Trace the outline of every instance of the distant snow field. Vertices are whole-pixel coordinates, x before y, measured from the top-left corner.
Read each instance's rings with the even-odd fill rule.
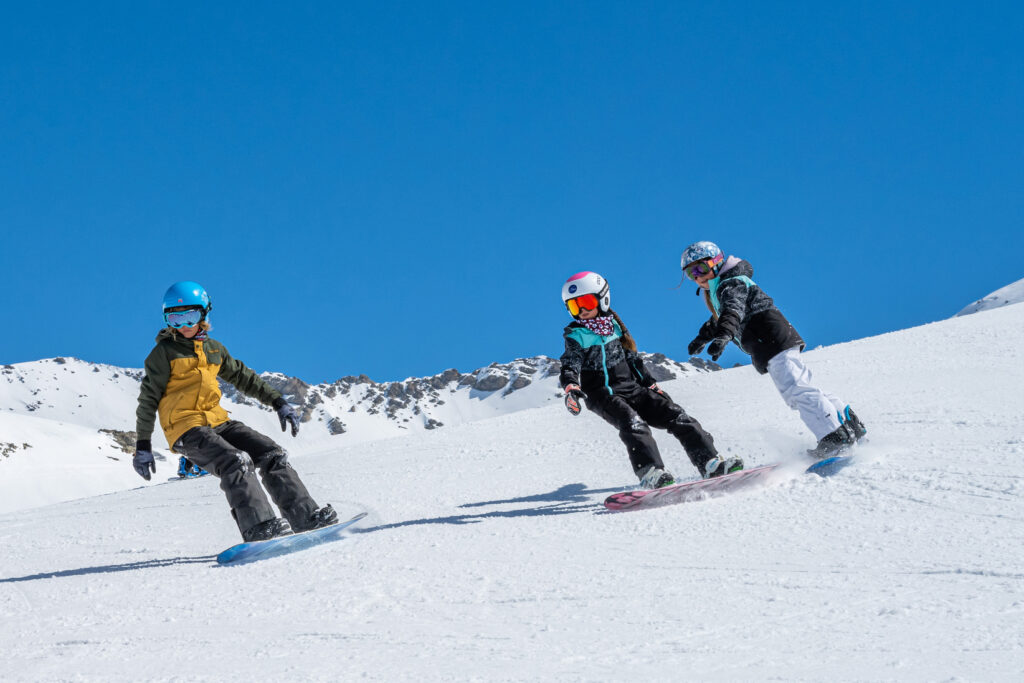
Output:
[[[967,315],[1008,305],[1024,302],[1024,278],[998,290],[969,305],[960,311],[957,316]]]
[[[634,483],[624,449],[614,430],[588,411],[573,419],[554,395],[555,377],[537,378],[534,400],[433,429],[352,436],[305,428],[296,439],[282,435],[273,414],[256,406],[232,405],[233,415],[282,440],[314,496],[346,516],[365,510],[371,514],[344,540],[292,555],[236,567],[218,567],[213,556],[239,538],[215,478],[169,483],[175,463],[161,460],[153,483],[145,486],[112,435],[96,431],[113,413],[126,416],[114,429],[132,429],[135,378],[79,361],[33,365],[30,385],[0,382],[0,492],[0,533],[5,549],[0,578],[0,681],[558,680],[1017,681],[1024,670],[1024,414],[1019,408],[1024,382],[1024,306],[1004,307],[806,353],[817,383],[851,402],[870,429],[855,464],[829,480],[795,474],[813,438],[777,395],[769,380],[749,368],[684,374],[662,386],[712,433],[721,451],[743,455],[751,466],[784,460],[794,472],[764,487],[706,501],[647,511],[609,514],[600,504],[609,493]],[[657,433],[668,466],[681,479],[698,476],[673,438]],[[467,410],[490,398],[458,394]],[[66,501],[32,508],[46,498]]]

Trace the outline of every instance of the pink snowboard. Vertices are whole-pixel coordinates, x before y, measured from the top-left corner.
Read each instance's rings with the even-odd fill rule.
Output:
[[[699,500],[718,494],[735,491],[757,485],[763,482],[778,465],[770,465],[737,472],[710,479],[697,480],[673,485],[653,490],[633,490],[612,494],[603,503],[610,510],[624,510],[655,507]]]

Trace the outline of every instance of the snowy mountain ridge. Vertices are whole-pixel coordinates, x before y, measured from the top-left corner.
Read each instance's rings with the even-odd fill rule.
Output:
[[[262,377],[301,409],[303,422],[322,422],[329,433],[335,435],[349,432],[348,420],[357,425],[365,424],[368,417],[379,416],[400,429],[421,428],[428,430],[537,406],[558,396],[557,376],[560,371],[560,362],[542,355],[501,364],[497,363],[464,374],[453,368],[433,376],[394,382],[375,383],[365,375],[343,377],[334,383],[311,386],[299,380],[276,373],[264,373]],[[657,381],[676,379],[688,373],[720,370],[719,365],[696,358],[688,362],[677,362],[662,354],[643,353],[644,363]],[[255,403],[228,385],[223,385],[224,394],[239,405]]]
[[[537,406],[559,393],[556,378],[560,370],[560,361],[543,356],[492,364],[465,374],[453,368],[433,376],[378,383],[364,375],[343,377],[334,382],[313,385],[277,372],[263,372],[260,376],[298,408],[309,430],[324,430],[331,435],[365,432],[372,438],[409,429],[433,429],[444,425],[440,418],[454,424]],[[75,358],[56,358],[0,366],[0,410],[104,428],[132,428],[142,370],[99,364]],[[656,381],[672,380],[688,373],[721,370],[717,364],[696,358],[689,362],[674,361],[661,354],[641,354]],[[267,412],[271,410],[221,380],[221,391],[230,411],[242,406]],[[466,404],[486,402],[486,409],[472,409]],[[351,431],[348,422],[360,427]],[[132,403],[130,411],[121,407]]]
[[[142,370],[94,363],[74,358],[56,358],[0,366],[0,476],[22,473],[16,492],[0,497],[0,512],[67,499],[72,490],[81,495],[96,495],[137,485],[139,480],[129,464],[135,441],[135,415]],[[364,375],[345,377],[331,383],[312,385],[280,373],[267,372],[260,375],[297,407],[303,419],[302,439],[280,441],[293,454],[392,437],[480,420],[536,407],[560,400],[557,376],[561,366],[556,359],[540,356],[487,366],[465,374],[453,368],[431,377],[376,383]],[[271,436],[281,434],[275,413],[222,381],[223,404],[232,416]],[[659,354],[643,354],[648,369],[658,381],[721,369],[715,364],[697,359],[683,364]],[[171,457],[159,427],[152,436],[158,459]]]

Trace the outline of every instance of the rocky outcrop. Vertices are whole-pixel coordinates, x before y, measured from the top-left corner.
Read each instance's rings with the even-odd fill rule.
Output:
[[[274,373],[267,373],[262,376],[300,409],[303,421],[321,420],[332,435],[344,434],[349,430],[336,414],[338,404],[347,405],[342,412],[384,417],[408,429],[418,422],[427,430],[442,427],[444,423],[432,414],[462,392],[469,398],[484,398],[495,395],[506,397],[535,383],[558,375],[561,369],[559,360],[543,356],[538,356],[505,363],[495,363],[465,374],[453,368],[433,376],[394,382],[375,382],[365,375],[343,377],[330,384],[309,385],[297,379]],[[721,369],[717,364],[696,359],[686,363],[675,361],[662,354],[642,354],[646,366],[658,382],[676,379],[688,373],[713,371]],[[229,387],[225,393],[231,392],[233,397],[238,394]],[[241,401],[251,401],[244,396]]]
[[[111,429],[99,429],[98,431],[111,437],[118,448],[123,452],[131,454],[135,453],[135,447],[137,435],[135,431],[123,431]]]
[[[28,450],[32,446],[27,443],[19,444],[8,442],[0,442],[0,457],[8,457],[20,448]]]

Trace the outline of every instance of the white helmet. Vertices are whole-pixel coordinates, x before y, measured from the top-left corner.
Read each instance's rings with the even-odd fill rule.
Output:
[[[583,271],[572,276],[565,282],[562,288],[562,302],[567,302],[571,299],[587,294],[593,294],[598,298],[600,311],[606,314],[610,309],[610,289],[607,280],[597,273],[587,271]]]

